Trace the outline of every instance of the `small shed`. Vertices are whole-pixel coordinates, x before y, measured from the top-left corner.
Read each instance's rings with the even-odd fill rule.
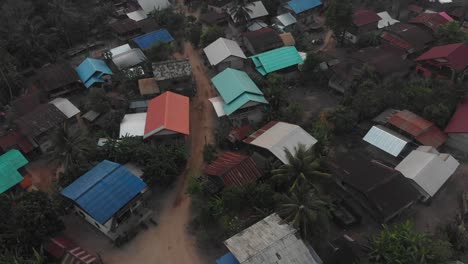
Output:
[[[288,32],[289,33],[283,33],[278,36],[281,38],[281,39],[284,46],[295,46],[296,44],[293,34]],[[305,60],[305,58],[302,59]]]
[[[153,77],[151,78],[139,79],[138,81],[138,85],[140,93],[140,95],[144,96],[145,95],[150,95],[159,94],[160,92],[160,90],[156,80],[157,79]]]
[[[72,103],[67,99],[65,98],[57,98],[49,102],[50,103],[54,105],[69,119],[79,114],[80,114],[80,110]]]

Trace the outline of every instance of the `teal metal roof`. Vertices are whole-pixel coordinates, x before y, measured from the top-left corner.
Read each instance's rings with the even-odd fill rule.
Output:
[[[222,72],[217,75],[211,79],[212,82],[225,103],[224,109],[227,115],[229,115],[250,101],[253,101],[261,103],[268,103],[264,97],[262,92],[245,72],[237,70],[231,68],[227,68]]]
[[[22,155],[20,151],[14,149],[9,151],[1,156],[0,157],[0,194],[6,191],[15,185],[23,180],[22,175],[17,170],[22,167],[28,163],[28,160]]]
[[[283,47],[252,56],[251,58],[254,63],[257,70],[263,75],[285,68],[304,62],[302,58],[294,46],[286,46],[288,47]]]

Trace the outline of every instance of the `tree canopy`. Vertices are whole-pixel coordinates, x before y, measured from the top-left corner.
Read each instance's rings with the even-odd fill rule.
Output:
[[[344,36],[346,31],[352,24],[352,8],[350,0],[332,0],[326,12],[326,25],[333,30],[334,33],[337,37],[341,44],[344,40]]]
[[[223,29],[217,26],[212,26],[203,31],[203,32],[201,36],[201,43],[204,48],[219,38],[224,36],[224,32]]]

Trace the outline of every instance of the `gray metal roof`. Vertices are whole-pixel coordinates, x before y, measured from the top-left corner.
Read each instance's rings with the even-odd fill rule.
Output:
[[[134,66],[146,61],[147,58],[141,50],[142,49],[135,48],[122,53],[121,53],[116,56],[113,57],[112,60],[116,66],[120,69],[126,69]]]
[[[190,63],[188,59],[182,60],[170,60],[154,63],[152,65],[154,77],[159,81],[166,80],[181,78],[191,76],[192,72],[192,68]]]
[[[317,264],[322,262],[319,258],[313,256],[313,250],[310,248],[301,240],[296,235],[296,230],[288,224],[281,224],[282,220],[276,213],[271,215],[251,226],[225,241],[227,247],[240,263],[245,264]]]
[[[295,24],[297,21],[295,17],[290,13],[287,13],[280,15],[275,18],[282,24],[282,26],[286,27],[290,25]]]

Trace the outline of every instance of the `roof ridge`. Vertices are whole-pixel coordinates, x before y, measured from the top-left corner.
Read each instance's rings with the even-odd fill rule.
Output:
[[[91,188],[95,186],[100,182],[102,181],[110,175],[119,168],[124,166],[118,163],[107,160],[105,160],[100,163],[87,172],[85,174],[94,169],[100,164],[105,161],[106,161],[117,164],[119,166],[117,166],[106,174],[105,176],[101,178],[83,192],[75,199],[72,200],[77,200],[83,196],[85,194],[90,191]],[[80,176],[81,178],[84,174]]]

